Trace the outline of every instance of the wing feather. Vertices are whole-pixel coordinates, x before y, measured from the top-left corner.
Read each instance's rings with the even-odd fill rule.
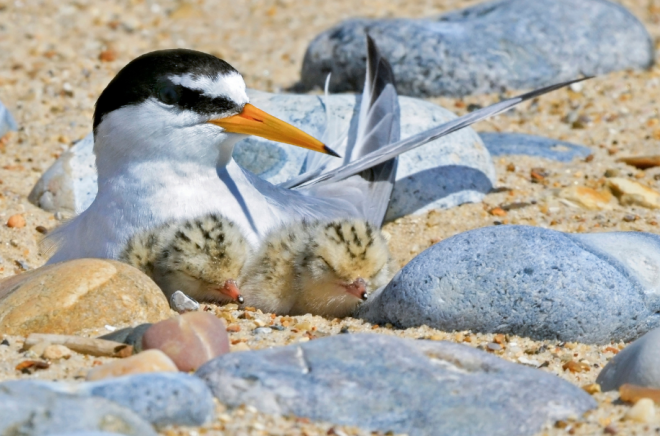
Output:
[[[294,187],[298,189],[303,189],[318,186],[333,184],[387,161],[405,152],[413,149],[439,138],[471,125],[477,122],[501,113],[523,102],[572,84],[591,78],[585,77],[541,88],[519,96],[499,102],[487,107],[478,110],[433,128],[389,145],[340,167],[319,175]]]

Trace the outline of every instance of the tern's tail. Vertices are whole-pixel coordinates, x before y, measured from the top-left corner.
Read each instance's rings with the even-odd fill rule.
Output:
[[[347,142],[341,151],[345,160],[331,159],[321,155],[311,157],[307,162],[307,172],[286,184],[288,188],[293,188],[322,174],[339,169],[372,153],[378,152],[389,144],[398,141],[400,137],[400,112],[393,73],[390,65],[380,53],[374,41],[367,34],[367,47],[368,51],[365,83],[360,108],[355,142]],[[362,217],[378,227],[382,224],[389,202],[396,174],[397,156],[391,158],[357,172],[330,185],[310,185],[302,190],[316,197],[340,199],[349,202],[359,210]],[[337,128],[331,109],[326,105],[328,120],[326,137],[335,137],[342,132],[331,131]]]
[[[471,125],[477,122],[501,113],[525,101],[591,77],[585,77],[541,88],[519,96],[499,102],[487,107],[473,112],[428,130],[389,145],[340,167],[309,179],[297,185],[296,189],[309,189],[314,186],[328,186],[387,161],[405,152],[413,149],[439,138]]]

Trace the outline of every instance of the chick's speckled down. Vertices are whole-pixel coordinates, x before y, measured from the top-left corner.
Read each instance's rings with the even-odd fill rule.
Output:
[[[277,229],[267,236],[262,246],[245,268],[244,277],[241,281],[247,304],[265,311],[283,315],[302,315],[308,313],[329,317],[343,317],[351,315],[361,301],[367,299],[369,293],[387,284],[397,269],[389,251],[386,240],[378,229],[364,221],[356,219],[343,220],[306,222]]]

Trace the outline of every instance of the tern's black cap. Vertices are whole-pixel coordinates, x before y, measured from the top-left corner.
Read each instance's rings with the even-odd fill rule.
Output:
[[[151,97],[159,98],[169,104],[174,104],[186,109],[190,109],[203,113],[213,113],[232,109],[237,105],[230,100],[222,97],[213,98],[202,95],[200,91],[192,90],[173,84],[166,79],[170,76],[189,74],[195,77],[204,76],[214,79],[221,75],[238,72],[226,62],[212,55],[188,49],[172,49],[151,52],[138,57],[122,68],[105,89],[97,101],[94,114],[94,130],[99,125],[105,115],[119,108],[140,103]]]

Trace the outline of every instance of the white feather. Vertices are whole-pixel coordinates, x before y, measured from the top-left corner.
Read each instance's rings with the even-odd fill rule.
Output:
[[[241,75],[236,72],[231,72],[220,77],[220,79],[202,75],[187,74],[176,76],[168,76],[172,83],[180,85],[190,89],[199,90],[205,95],[212,98],[221,97],[227,98],[235,102],[240,106],[248,102],[245,90],[245,83]]]

